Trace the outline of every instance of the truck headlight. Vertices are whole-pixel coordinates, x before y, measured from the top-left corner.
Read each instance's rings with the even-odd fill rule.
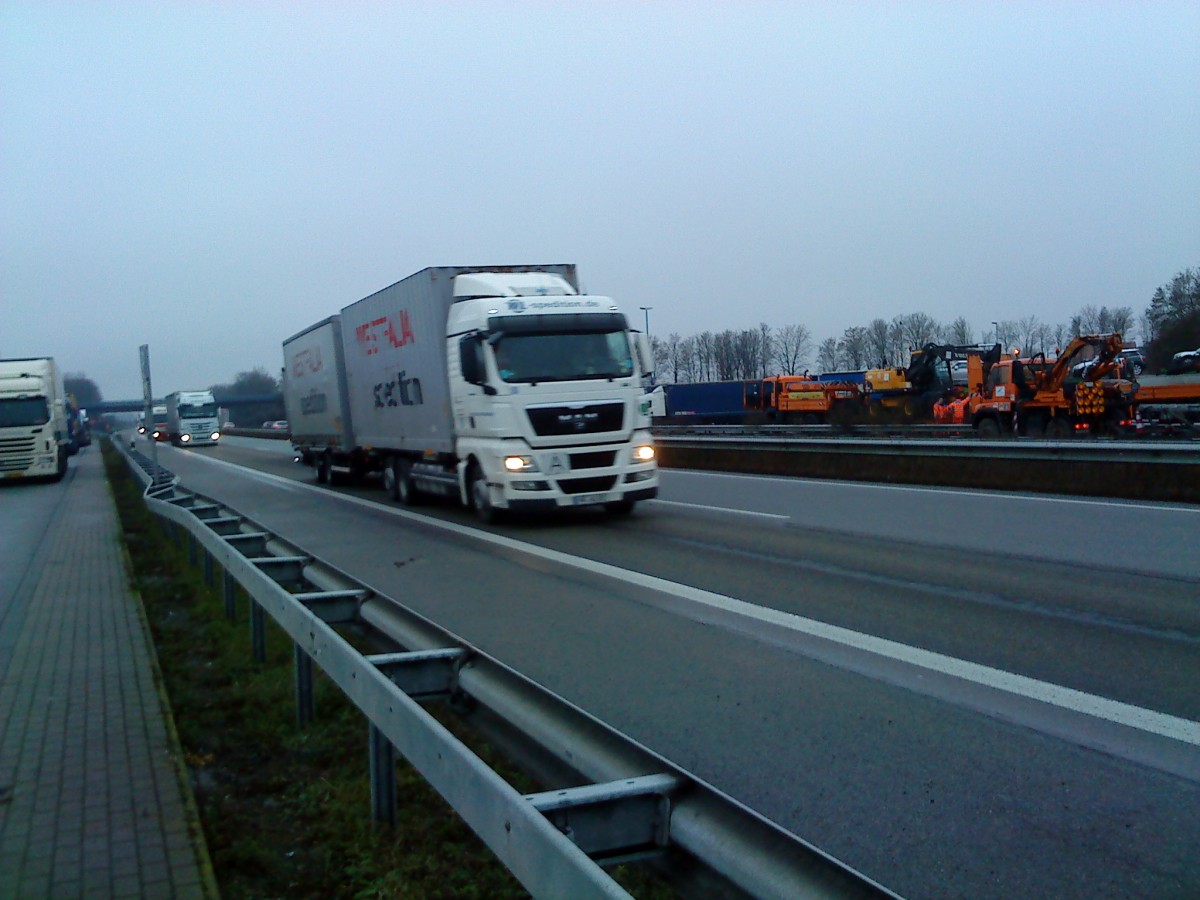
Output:
[[[181,434],[180,439],[181,443],[185,443],[190,442],[191,438],[190,434]]]
[[[505,457],[504,462],[505,469],[510,472],[535,472],[539,470],[535,460],[530,456],[515,455]]]
[[[632,452],[634,462],[649,462],[655,460],[655,448],[651,445],[642,445],[634,448]]]
[[[219,440],[222,434],[218,431],[214,431],[210,436],[210,439],[215,442]]]

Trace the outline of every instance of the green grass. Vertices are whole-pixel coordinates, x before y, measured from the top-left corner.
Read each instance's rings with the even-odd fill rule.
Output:
[[[131,578],[144,603],[218,884],[226,898],[498,898],[527,896],[527,892],[425,781],[403,760],[397,765],[398,823],[394,830],[371,823],[366,720],[315,667],[316,721],[301,731],[295,721],[293,645],[281,630],[268,623],[266,662],[252,662],[246,599],[240,591],[237,622],[226,619],[223,600],[188,563],[187,555],[168,538],[142,499],[142,485],[129,474],[118,454],[106,440],[104,447],[107,470],[133,567]],[[641,867],[624,867],[613,875],[631,892],[643,897],[674,896]],[[523,793],[538,788],[473,740],[470,745]],[[437,717],[463,736],[447,713]]]

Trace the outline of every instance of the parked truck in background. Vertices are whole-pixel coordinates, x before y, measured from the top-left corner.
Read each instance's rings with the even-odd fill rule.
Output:
[[[67,471],[69,440],[64,391],[61,376],[53,358],[0,359],[0,478],[43,478],[59,481]]]
[[[426,268],[347,307],[284,341],[284,400],[294,447],[302,460],[316,467],[318,481],[328,482],[336,472],[381,472],[390,496],[409,505],[427,493],[454,496],[487,522],[502,510],[536,510],[600,505],[619,514],[658,494],[657,466],[643,395],[652,371],[648,342],[609,298],[579,293],[574,265]]]
[[[166,438],[176,445],[214,445],[220,440],[221,432],[217,404],[211,390],[197,391],[179,391],[169,394],[165,399],[166,421],[165,427]]]

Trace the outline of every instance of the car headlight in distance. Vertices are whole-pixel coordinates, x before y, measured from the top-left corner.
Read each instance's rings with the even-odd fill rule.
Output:
[[[187,434],[182,434],[180,438],[181,443],[186,443],[191,440],[191,436]]]
[[[527,472],[538,471],[537,465],[533,458],[529,456],[514,455],[505,457],[504,461],[504,465],[507,471],[514,472]]]
[[[655,448],[651,445],[642,445],[633,448],[633,458],[635,462],[649,462],[655,460]]]

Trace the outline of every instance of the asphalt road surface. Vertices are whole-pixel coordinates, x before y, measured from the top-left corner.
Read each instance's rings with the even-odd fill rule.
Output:
[[[479,528],[465,510],[437,501],[411,511],[388,503],[378,485],[320,488],[279,442],[234,439],[216,448],[160,449],[160,461],[193,489],[227,504],[444,626],[869,876],[908,897],[1197,897],[1200,889],[1200,507],[664,471],[662,496],[623,520],[593,510]]]

